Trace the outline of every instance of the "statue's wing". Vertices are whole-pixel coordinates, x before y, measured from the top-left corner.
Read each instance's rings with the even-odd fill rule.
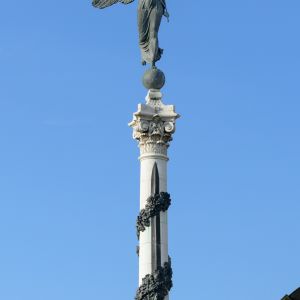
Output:
[[[135,0],[120,0],[120,2],[124,4],[128,4],[134,1]]]
[[[120,2],[124,4],[128,4],[134,1],[135,0],[93,0],[92,5],[95,7],[102,9],[117,3]]]

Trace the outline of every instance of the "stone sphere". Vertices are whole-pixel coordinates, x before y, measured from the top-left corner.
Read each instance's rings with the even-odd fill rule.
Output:
[[[154,89],[159,90],[164,86],[165,82],[165,77],[164,73],[160,70],[156,68],[152,68],[148,70],[147,70],[144,75],[143,78],[143,85],[144,85],[146,89]]]

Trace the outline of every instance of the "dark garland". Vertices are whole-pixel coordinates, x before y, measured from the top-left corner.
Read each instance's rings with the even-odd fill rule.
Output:
[[[163,300],[167,296],[173,285],[172,280],[172,276],[173,274],[171,266],[171,260],[169,257],[169,262],[165,262],[164,267],[159,267],[153,274],[145,276],[142,281],[142,284],[137,291],[136,295],[135,300]]]
[[[167,211],[170,205],[171,205],[171,201],[170,194],[165,192],[161,192],[161,193],[150,196],[147,200],[147,202],[145,207],[146,208],[141,210],[139,216],[137,217],[137,221],[136,226],[138,239],[141,232],[145,231],[146,227],[150,227],[150,219],[155,216],[160,215],[158,214],[162,211],[163,212]]]

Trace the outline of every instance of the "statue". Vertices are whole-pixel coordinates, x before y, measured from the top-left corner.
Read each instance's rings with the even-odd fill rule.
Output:
[[[157,69],[155,65],[158,60],[160,60],[163,50],[159,46],[158,37],[158,33],[162,17],[163,15],[169,20],[169,15],[166,6],[166,0],[139,0],[138,7],[138,20],[139,40],[139,44],[141,52],[142,61],[142,65],[151,64],[153,69]],[[102,9],[117,3],[120,2],[124,4],[129,4],[135,0],[93,0],[93,5],[94,7]]]

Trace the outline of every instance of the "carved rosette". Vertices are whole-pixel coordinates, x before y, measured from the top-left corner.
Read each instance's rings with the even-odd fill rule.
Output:
[[[141,156],[149,154],[155,154],[167,157],[167,151],[170,141],[172,141],[172,136],[176,129],[175,125],[176,119],[180,116],[175,112],[174,105],[164,105],[161,101],[156,98],[151,99],[148,94],[147,99],[147,104],[140,104],[138,112],[134,114],[134,120],[129,124],[133,129],[133,138],[139,142]],[[153,97],[157,97],[156,93]]]

